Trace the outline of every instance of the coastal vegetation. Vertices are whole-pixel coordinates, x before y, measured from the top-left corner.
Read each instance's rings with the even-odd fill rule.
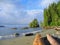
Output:
[[[60,1],[57,3],[53,3],[50,5],[49,6],[49,7],[44,9],[44,24],[43,22],[44,27],[51,26],[49,27],[54,26],[60,26]]]
[[[35,19],[31,22],[30,21],[29,27],[31,28],[35,28],[39,27],[38,21],[39,20]]]
[[[44,9],[44,21],[42,22],[40,22],[40,26],[46,28],[52,28],[60,26],[60,1],[56,3],[54,2],[48,6],[48,7]],[[37,19],[35,19],[31,22],[30,22],[29,26],[30,28],[34,28],[39,27],[39,23],[38,23]]]

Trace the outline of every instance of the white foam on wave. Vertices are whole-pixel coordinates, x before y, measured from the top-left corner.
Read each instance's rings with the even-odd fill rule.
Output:
[[[16,36],[14,35],[7,35],[5,36],[0,36],[0,40],[1,39],[13,38]]]
[[[41,32],[41,30],[37,30],[39,31],[28,32],[26,33],[22,33],[23,37],[24,36],[27,34],[31,33],[35,34]]]
[[[0,36],[0,40],[2,37],[3,36]]]
[[[12,35],[10,35],[0,36],[0,39],[7,39],[16,37],[16,35],[14,34]],[[25,36],[27,34],[31,33],[35,34],[41,32],[41,30],[36,31],[30,32],[20,34],[19,36]]]

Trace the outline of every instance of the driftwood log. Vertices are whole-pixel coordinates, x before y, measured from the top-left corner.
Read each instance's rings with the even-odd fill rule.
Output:
[[[27,33],[29,34],[25,34],[25,36],[31,36],[35,34],[32,33]]]
[[[57,27],[53,29],[56,29],[54,30],[60,31],[60,28]]]

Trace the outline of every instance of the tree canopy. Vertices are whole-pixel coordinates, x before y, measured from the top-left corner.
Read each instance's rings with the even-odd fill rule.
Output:
[[[29,27],[30,25],[30,28],[34,28],[39,27],[39,25],[37,19],[34,19],[31,23],[30,21]]]
[[[44,9],[44,26],[60,26],[60,1],[57,3],[53,3],[50,5],[49,6],[49,7]]]

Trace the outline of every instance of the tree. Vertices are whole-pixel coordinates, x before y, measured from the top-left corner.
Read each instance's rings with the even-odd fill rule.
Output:
[[[37,19],[34,19],[29,25],[30,28],[34,28],[39,27],[39,25]]]
[[[44,26],[60,26],[60,1],[57,3],[53,3],[50,5],[49,6],[49,7],[44,9]]]

